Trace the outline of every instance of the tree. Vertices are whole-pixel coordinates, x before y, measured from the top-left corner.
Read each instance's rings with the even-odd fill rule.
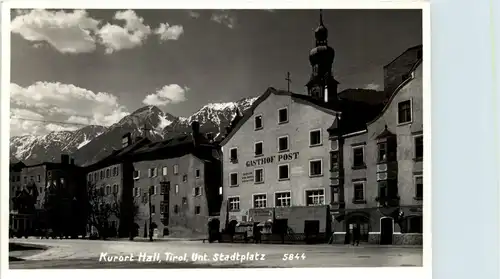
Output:
[[[128,200],[124,199],[119,199],[118,193],[113,193],[112,196],[111,210],[114,216],[120,220],[120,224],[119,233],[120,236],[129,236],[132,240],[135,235],[134,234],[135,227],[133,226],[135,217],[139,214],[139,207],[133,198]]]
[[[105,195],[104,187],[100,187],[93,183],[89,183],[87,186],[87,204],[86,208],[87,218],[87,222],[91,227],[95,227],[100,237],[104,239],[107,237],[107,225],[110,218],[113,214],[114,200],[110,200],[108,196]]]

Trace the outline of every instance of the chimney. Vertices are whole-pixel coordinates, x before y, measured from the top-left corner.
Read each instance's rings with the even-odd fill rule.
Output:
[[[195,146],[199,144],[200,132],[200,127],[199,122],[195,121],[194,120],[191,124],[192,132],[192,138]]]
[[[61,163],[64,164],[69,164],[69,155],[65,154],[61,154]]]
[[[122,137],[122,148],[124,148],[130,145],[131,143],[131,134],[130,132],[125,134]]]

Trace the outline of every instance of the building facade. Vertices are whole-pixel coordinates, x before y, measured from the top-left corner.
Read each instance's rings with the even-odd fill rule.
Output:
[[[422,239],[422,211],[423,135],[421,46],[411,48],[384,67],[385,91],[350,89],[337,93],[338,81],[332,76],[332,68],[335,52],[328,44],[328,32],[320,17],[320,26],[315,30],[316,46],[310,51],[309,58],[312,72],[307,86],[307,95],[293,93],[269,88],[236,123],[232,124],[221,143],[223,154],[223,205],[220,218],[224,228],[231,230],[240,222],[271,223],[271,232],[305,237],[309,234],[319,235],[333,242],[349,242],[352,238],[352,227],[360,228],[361,241],[384,244],[396,243],[419,244]]]
[[[338,222],[334,222],[334,230],[340,234],[336,237],[338,242],[345,241],[343,234],[348,233],[354,224],[360,227],[365,241],[377,243],[422,243],[423,171],[423,108],[421,47],[415,47],[408,50],[391,63],[392,71],[406,73],[399,76],[399,86],[392,86],[393,92],[382,112],[366,125],[365,129],[355,129],[343,126],[341,117],[337,128],[331,131],[332,161],[335,165],[331,173],[332,182],[336,193],[332,204]],[[403,70],[396,68],[393,64],[402,65]],[[339,150],[343,150],[340,157]],[[389,84],[395,79],[391,78]]]
[[[139,206],[139,212],[135,218],[135,222],[139,228],[139,234],[147,236],[151,227],[157,236],[163,236],[179,233],[179,229],[183,233],[206,233],[210,216],[218,216],[220,208],[220,199],[219,189],[221,185],[220,176],[221,171],[220,150],[217,144],[210,143],[206,138],[199,134],[198,122],[193,122],[193,135],[187,135],[178,137],[161,142],[155,142],[138,150],[133,154],[134,182],[134,189],[133,194],[135,201]]]

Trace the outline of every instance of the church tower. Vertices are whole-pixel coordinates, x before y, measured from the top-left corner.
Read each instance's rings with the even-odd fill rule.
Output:
[[[334,103],[338,100],[337,93],[337,89],[339,82],[334,79],[332,73],[332,67],[335,55],[335,50],[328,45],[328,31],[323,22],[322,11],[320,9],[320,22],[318,27],[315,31],[316,46],[310,51],[309,59],[312,69],[312,73],[309,81],[306,85],[307,87],[308,95],[328,103]]]

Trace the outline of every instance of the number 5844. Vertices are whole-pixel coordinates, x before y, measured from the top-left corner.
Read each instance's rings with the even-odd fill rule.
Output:
[[[301,260],[305,260],[306,258],[305,253],[286,253],[288,254],[284,254],[282,260],[285,261]]]

